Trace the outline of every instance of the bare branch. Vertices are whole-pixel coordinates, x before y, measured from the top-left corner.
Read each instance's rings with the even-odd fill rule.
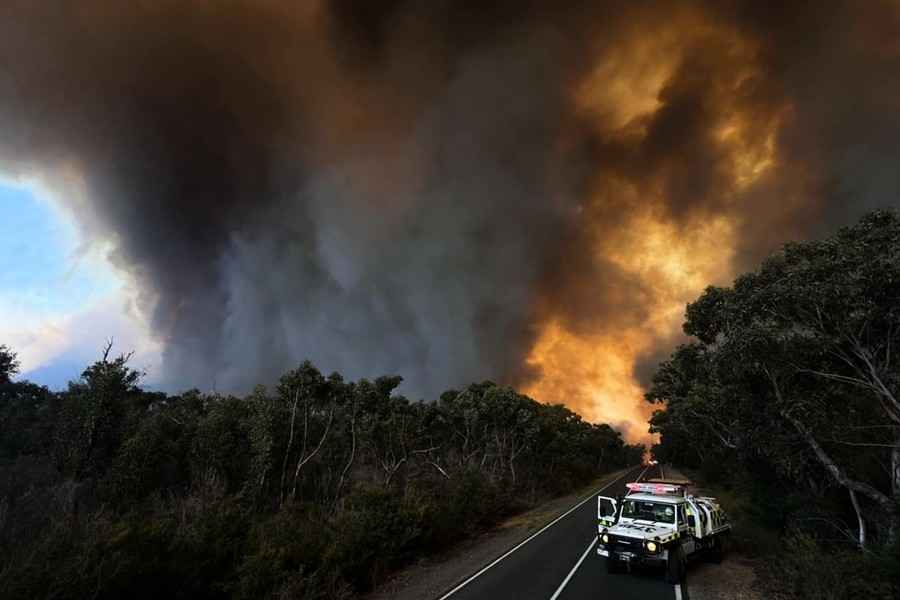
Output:
[[[868,443],[860,442],[850,442],[831,438],[825,441],[841,444],[849,446],[868,447],[875,447],[892,448],[895,446],[892,444]]]
[[[798,419],[791,414],[785,404],[780,387],[775,377],[765,366],[764,370],[771,382],[775,393],[782,407],[781,412],[782,416],[792,424],[802,436],[826,470],[837,482],[847,488],[861,493],[877,503],[888,513],[893,513],[893,502],[889,497],[869,484],[851,479],[831,458],[815,438],[810,430]]]
[[[862,379],[836,374],[818,371],[811,369],[801,368],[797,365],[794,365],[798,372],[816,375],[827,379],[858,386],[875,391],[874,386],[869,382]]]
[[[179,425],[184,425],[184,423],[183,422],[168,414],[164,411],[162,411],[162,415],[166,418]]]
[[[111,350],[113,346],[113,342],[114,342],[113,338],[107,338],[107,342],[102,354],[102,362],[108,362],[108,357]]]
[[[436,462],[432,461],[428,461],[428,464],[432,465],[437,471],[447,479],[450,479],[450,475],[439,465]]]

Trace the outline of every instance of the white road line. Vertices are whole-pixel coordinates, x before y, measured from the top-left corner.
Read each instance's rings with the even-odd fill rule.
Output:
[[[598,493],[609,487],[624,477],[629,472],[626,472],[597,490],[541,529],[524,540],[496,559],[443,595],[437,600],[445,600],[460,590],[536,537],[554,525],[559,521],[590,500],[594,499]],[[639,475],[638,480],[642,477],[646,469]]]
[[[683,585],[679,584],[674,585],[675,600],[682,600],[682,586]],[[659,465],[662,480],[665,479],[662,462]]]
[[[551,597],[550,600],[556,600],[559,596],[577,570],[596,544],[599,539],[595,536],[577,562]]]
[[[551,600],[556,600],[591,550],[596,544],[599,539],[595,536],[583,554],[579,559],[560,585],[550,599]],[[649,464],[637,478],[636,481],[640,481],[649,467]]]

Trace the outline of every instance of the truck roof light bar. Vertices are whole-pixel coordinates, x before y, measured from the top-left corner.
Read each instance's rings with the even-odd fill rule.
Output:
[[[668,484],[654,483],[645,483],[634,482],[625,484],[631,493],[646,493],[660,495],[684,495],[684,488],[681,486]]]

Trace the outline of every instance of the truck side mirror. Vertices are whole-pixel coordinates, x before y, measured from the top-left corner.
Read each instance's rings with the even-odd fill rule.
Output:
[[[687,516],[687,523],[689,527],[694,528],[695,526],[695,519],[694,515],[691,515]]]

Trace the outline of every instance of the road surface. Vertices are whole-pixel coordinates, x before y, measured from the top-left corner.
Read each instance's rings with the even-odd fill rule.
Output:
[[[607,600],[677,600],[688,597],[681,587],[666,583],[662,569],[644,569],[628,574],[608,575],[603,560],[596,554],[597,512],[596,498],[598,494],[613,496],[626,493],[625,483],[642,478],[661,477],[660,466],[634,468],[618,479],[606,485],[554,521],[479,570],[440,596],[437,600],[491,600],[495,599],[550,600],[602,599]]]

